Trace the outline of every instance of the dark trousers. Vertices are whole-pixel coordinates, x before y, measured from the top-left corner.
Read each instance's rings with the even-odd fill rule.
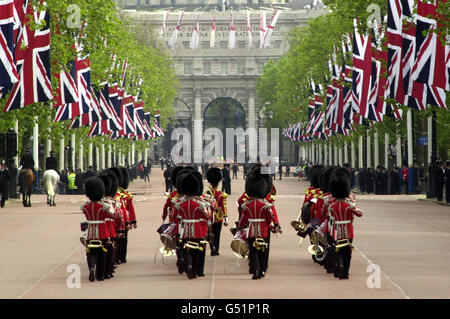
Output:
[[[95,278],[99,279],[103,279],[105,274],[106,259],[106,255],[102,247],[99,248],[89,248],[89,250],[86,254],[87,258],[87,263],[90,271],[91,270],[95,270]],[[106,241],[102,241],[104,248],[106,245]],[[89,240],[88,243],[89,245]]]
[[[111,243],[106,245],[105,247],[107,250],[106,254],[105,255],[105,275],[110,275],[113,273],[114,269],[115,254],[114,249],[114,244],[112,241]]]
[[[223,191],[229,195],[231,194],[231,182],[224,182],[222,186],[222,191]]]
[[[436,193],[437,199],[438,201],[442,201],[443,199],[443,190],[444,184],[442,183],[437,183],[436,186]]]
[[[185,260],[187,269],[192,269],[193,274],[197,276],[204,274],[205,254],[206,248],[205,244],[200,244],[201,238],[191,238],[183,240],[183,244],[189,241],[192,242],[199,243],[203,250],[195,249],[187,247],[183,249],[184,259]]]
[[[6,199],[7,201],[8,199],[8,189],[6,186],[5,188],[1,190],[1,195],[0,206],[3,207],[4,207]]]
[[[336,254],[336,258],[337,266],[335,270],[341,271],[343,276],[347,276],[349,275],[349,271],[352,253],[352,250],[351,245],[339,249],[339,250]],[[352,240],[349,241],[352,242]]]
[[[446,187],[446,203],[450,203],[450,183],[447,183],[445,187]]]
[[[116,256],[115,261],[116,259],[116,263],[122,263],[126,262],[127,251],[128,237],[128,230],[127,228],[124,232],[124,237],[119,238],[118,237],[116,241],[117,243]]]
[[[253,274],[257,272],[257,273],[261,274],[261,272],[266,271],[268,267],[268,249],[266,248],[262,249],[258,249],[252,245],[254,244],[256,238],[248,238],[249,254],[249,265],[250,269],[249,272]],[[263,239],[268,243],[267,237]]]
[[[219,250],[220,241],[220,237],[222,226],[222,222],[214,222],[211,227],[212,227],[213,239],[214,246],[211,246],[211,252],[213,251],[218,252]]]

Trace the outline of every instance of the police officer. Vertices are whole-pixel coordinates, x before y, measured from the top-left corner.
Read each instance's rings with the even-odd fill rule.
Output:
[[[45,161],[46,169],[47,170],[48,170],[52,169],[56,171],[58,171],[57,168],[57,160],[54,154],[53,150],[50,151],[50,156],[46,158],[46,163]]]
[[[1,165],[0,174],[0,188],[1,196],[0,207],[4,209],[5,201],[9,199],[8,198],[8,192],[10,177],[5,161],[3,161]]]
[[[22,168],[23,169],[31,169],[35,175],[34,168],[35,163],[31,153],[31,149],[29,148],[27,148],[25,154],[23,154],[20,161],[20,165]]]
[[[71,169],[69,170],[68,179],[68,193],[71,194],[75,194],[77,190],[77,187],[75,183],[76,178],[76,174],[74,173],[73,169]]]

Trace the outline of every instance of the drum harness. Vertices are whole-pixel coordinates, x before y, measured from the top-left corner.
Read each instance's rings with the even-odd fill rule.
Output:
[[[87,247],[86,252],[88,253],[90,252],[90,248],[102,248],[103,252],[107,252],[107,249],[105,248],[104,247],[101,240],[87,240]],[[93,225],[104,224],[105,222],[104,220],[100,221],[89,221],[89,220],[87,221],[88,225]]]

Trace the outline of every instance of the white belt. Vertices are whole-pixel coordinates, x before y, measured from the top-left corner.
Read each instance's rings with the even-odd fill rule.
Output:
[[[201,219],[183,219],[183,223],[194,223],[202,221]]]
[[[88,224],[101,224],[105,222],[104,220],[102,221],[87,221]]]
[[[351,223],[351,221],[335,221],[335,223],[336,225],[345,224]]]
[[[264,219],[248,219],[249,222],[263,222],[267,220]]]
[[[109,218],[105,218],[105,221],[114,221],[114,219]]]

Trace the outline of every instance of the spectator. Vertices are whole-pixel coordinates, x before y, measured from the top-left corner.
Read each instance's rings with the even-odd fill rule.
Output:
[[[233,179],[237,179],[238,165],[235,163],[232,168],[233,174]]]
[[[172,192],[172,184],[170,176],[171,176],[171,168],[172,167],[168,166],[167,167],[163,174],[165,181],[165,192],[168,193]]]
[[[2,208],[4,208],[6,200],[8,200],[8,193],[9,189],[10,175],[6,165],[6,161],[3,161],[0,168],[0,191],[1,195],[0,206]]]
[[[68,194],[68,188],[67,190],[68,184],[68,177],[67,170],[63,169],[61,174],[60,177],[60,194]]]
[[[399,183],[399,178],[398,169],[396,166],[390,173],[390,180],[391,194],[396,194],[394,195],[400,194]]]
[[[68,179],[68,193],[71,194],[76,194],[77,190],[76,181],[76,176],[75,172],[71,169],[69,170]]]
[[[401,172],[402,176],[402,185],[405,189],[405,194],[408,194],[408,184],[409,176],[408,169],[405,164],[404,164]]]
[[[84,175],[82,172],[80,168],[79,167],[76,171],[75,177],[76,193],[81,194],[83,194]]]

